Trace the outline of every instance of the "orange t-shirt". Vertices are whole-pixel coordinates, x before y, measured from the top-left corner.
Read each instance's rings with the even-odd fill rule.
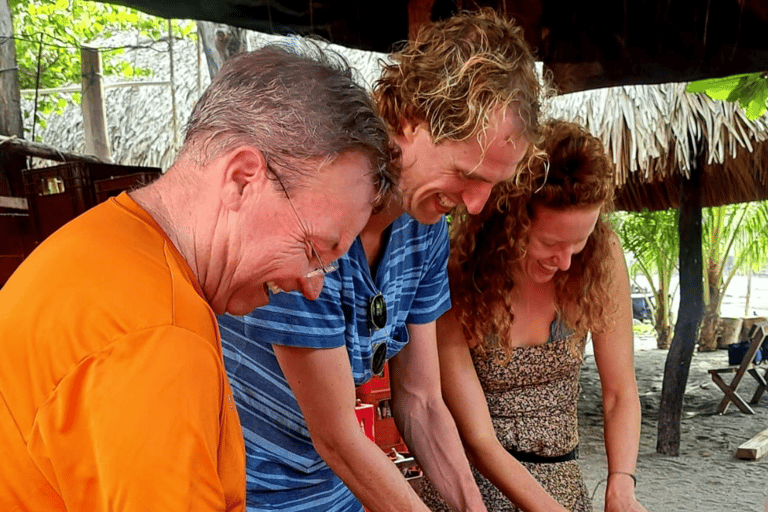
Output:
[[[189,267],[160,227],[125,193],[80,216],[49,237],[21,265],[0,292],[0,510],[5,511],[227,511],[244,509],[245,469],[242,432],[223,363],[217,323]]]

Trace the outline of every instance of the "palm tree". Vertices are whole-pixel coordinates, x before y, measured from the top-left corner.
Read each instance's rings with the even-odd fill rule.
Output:
[[[652,303],[654,319],[654,326],[657,336],[657,347],[664,349],[669,348],[672,339],[673,325],[671,314],[671,280],[677,265],[679,246],[679,238],[677,230],[676,210],[647,211],[627,213],[617,212],[615,225],[624,249],[634,254],[634,260],[630,267],[630,275],[642,274],[648,282],[653,296]]]
[[[718,348],[717,335],[722,300],[733,277],[740,270],[757,270],[764,267],[768,261],[768,202],[760,201],[710,208],[706,208],[703,213],[703,227],[705,294],[706,309],[702,320],[699,341],[699,350],[710,351]],[[733,259],[733,265],[727,272],[725,263],[731,255]]]

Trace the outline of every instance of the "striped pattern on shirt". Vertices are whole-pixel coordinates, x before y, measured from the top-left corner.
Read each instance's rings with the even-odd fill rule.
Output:
[[[254,510],[359,512],[363,507],[314,450],[304,419],[274,355],[272,344],[314,348],[333,348],[346,346],[356,387],[372,378],[370,358],[373,346],[381,339],[387,340],[387,359],[397,354],[408,341],[407,324],[425,324],[433,321],[450,308],[450,301],[447,276],[448,240],[445,220],[430,226],[420,224],[405,214],[394,221],[374,279],[371,274],[359,237],[347,254],[339,260],[339,270],[327,276],[320,298],[310,302],[297,293],[282,293],[271,296],[270,303],[245,317],[220,316],[219,320],[225,363],[243,427],[246,450],[247,500],[249,510]],[[369,300],[381,291],[387,304],[387,323],[384,329],[372,330],[367,314]]]

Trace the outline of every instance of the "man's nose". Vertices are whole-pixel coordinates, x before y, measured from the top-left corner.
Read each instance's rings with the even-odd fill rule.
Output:
[[[493,185],[485,183],[480,184],[475,184],[465,190],[461,197],[469,213],[473,215],[478,214],[481,212],[491,192]]]

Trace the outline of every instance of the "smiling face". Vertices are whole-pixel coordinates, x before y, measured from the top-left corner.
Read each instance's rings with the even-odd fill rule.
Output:
[[[307,278],[308,273],[330,263],[345,254],[370,217],[374,192],[368,159],[358,153],[348,153],[325,165],[315,174],[302,178],[302,184],[290,190],[290,201],[281,189],[272,182],[266,183],[259,197],[254,196],[245,203],[242,216],[253,227],[239,237],[240,243],[230,245],[230,250],[238,250],[230,256],[232,277],[221,298],[227,312],[237,315],[246,314],[269,301],[268,287],[285,291],[300,290],[307,299],[316,299],[323,286],[324,276],[322,272]]]
[[[395,138],[402,151],[403,168],[399,186],[402,193],[403,209],[421,223],[433,224],[458,204],[465,204],[469,213],[475,214],[480,212],[495,184],[513,177],[520,162],[527,152],[529,144],[524,134],[522,122],[512,108],[505,112],[498,110],[492,113],[485,134],[479,139],[475,135],[463,141],[446,140],[434,145],[426,123],[406,124],[402,133]]]
[[[537,205],[534,209],[534,214],[528,234],[528,242],[525,256],[522,262],[522,270],[532,281],[541,284],[551,281],[558,270],[567,271],[570,267],[572,257],[582,251],[594,229],[600,214],[601,206],[590,206],[581,208],[570,208],[559,210]]]

